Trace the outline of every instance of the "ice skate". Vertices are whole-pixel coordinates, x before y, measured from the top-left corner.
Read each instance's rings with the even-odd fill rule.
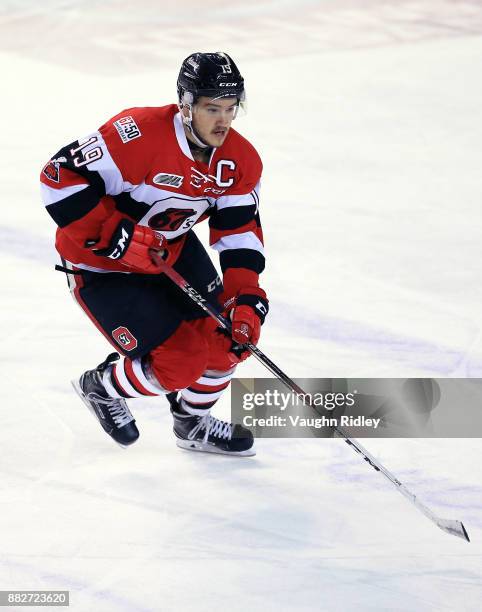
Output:
[[[72,385],[77,393],[97,419],[106,433],[110,435],[121,446],[125,447],[135,442],[140,435],[134,419],[124,399],[110,397],[105,388],[102,381],[102,374],[107,367],[116,361],[119,357],[117,353],[113,353],[101,364],[96,369],[87,371],[77,380],[72,380]]]
[[[176,393],[171,393],[166,396],[171,405],[171,410],[174,420],[173,430],[177,440],[177,446],[187,450],[222,454],[234,456],[252,456],[256,454],[253,448],[254,439],[251,431],[238,424],[228,423],[210,415],[208,411],[202,416],[188,414],[182,408],[177,400]]]

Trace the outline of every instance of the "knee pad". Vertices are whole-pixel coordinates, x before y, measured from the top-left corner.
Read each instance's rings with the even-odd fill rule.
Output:
[[[163,388],[172,391],[186,388],[200,377],[207,368],[209,353],[209,345],[207,340],[201,332],[193,324],[198,320],[182,323],[168,339],[149,353],[149,364],[152,372]]]

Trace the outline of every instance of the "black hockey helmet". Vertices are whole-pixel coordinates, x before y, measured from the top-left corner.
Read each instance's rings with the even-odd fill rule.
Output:
[[[186,104],[194,104],[200,96],[204,96],[215,99],[219,98],[234,97],[241,103],[245,101],[244,80],[234,61],[225,53],[220,52],[210,53],[197,52],[190,55],[183,61],[177,82],[177,88],[180,107]]]

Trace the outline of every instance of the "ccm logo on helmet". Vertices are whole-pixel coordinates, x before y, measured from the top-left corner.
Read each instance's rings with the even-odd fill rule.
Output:
[[[222,87],[233,87],[238,85],[237,81],[232,83],[219,83],[219,86]]]

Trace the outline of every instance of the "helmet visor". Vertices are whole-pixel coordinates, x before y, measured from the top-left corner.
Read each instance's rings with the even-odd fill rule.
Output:
[[[228,111],[231,113],[233,119],[239,116],[244,116],[247,112],[247,103],[244,89],[242,92],[211,90],[202,90],[197,92],[196,100],[193,102],[193,96],[187,91],[183,97],[183,103],[191,105],[193,112],[197,112],[202,109],[209,108],[210,115],[216,113],[216,111],[220,113]],[[202,105],[198,104],[201,97],[209,99],[212,104],[208,104],[208,100],[204,100]],[[227,104],[228,99],[232,99],[232,104]]]
[[[228,98],[204,98],[202,97],[191,107],[193,116],[194,115],[204,116],[217,119],[220,118],[230,121],[234,120],[238,116],[243,115],[246,111],[244,102],[242,105],[239,101],[232,97]]]

